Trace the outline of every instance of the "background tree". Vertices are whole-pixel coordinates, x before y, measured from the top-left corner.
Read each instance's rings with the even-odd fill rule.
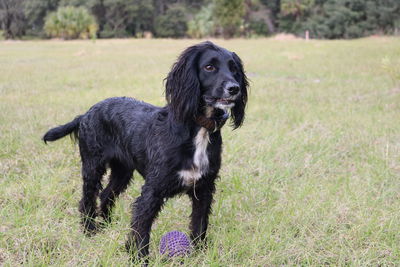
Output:
[[[278,15],[279,21],[279,26],[281,31],[293,33],[297,33],[302,31],[302,26],[303,24],[309,16],[311,12],[315,6],[315,0],[280,0],[280,14]]]
[[[212,1],[211,3],[207,5],[202,7],[200,11],[189,21],[188,26],[188,35],[191,37],[196,38],[200,38],[212,36],[214,34],[215,28],[214,22],[213,20],[214,4]]]
[[[26,20],[25,15],[23,11],[23,0],[0,0],[0,26],[3,31],[4,39],[13,39],[21,36],[25,33],[26,27]]]
[[[366,17],[365,28],[377,32],[379,32],[387,34],[391,34],[395,33],[396,29],[400,29],[400,0],[377,0],[373,1],[369,0],[365,2],[366,8]]]
[[[100,34],[101,37],[125,37],[129,35],[127,29],[127,25],[132,22],[135,15],[135,7],[133,1],[123,0],[104,0],[105,13],[104,15],[106,23],[105,22],[103,30]]]
[[[236,36],[240,34],[240,29],[244,22],[243,17],[245,14],[245,7],[244,0],[214,0],[215,7],[214,8],[214,12],[213,16],[215,20],[215,24],[217,31],[221,35],[226,38],[230,38]]]
[[[259,0],[244,0],[245,8],[245,14],[243,18],[244,20],[244,36],[250,37],[253,36],[265,36],[271,33],[275,32],[275,26],[272,19],[271,11]]]
[[[155,9],[153,4],[152,1],[144,0],[135,0],[136,6],[134,10],[134,17],[133,19],[127,27],[131,29],[130,32],[134,33],[132,34],[139,37],[144,35],[144,32],[153,32],[154,30],[154,25]]]
[[[269,17],[270,23],[272,24],[272,28],[270,25],[270,30],[271,32],[275,32],[279,27],[279,19],[281,8],[281,0],[260,0],[264,7],[268,9],[269,13]]]
[[[45,18],[47,15],[49,13],[57,10],[60,0],[30,0],[28,1],[24,0],[24,11],[26,18],[28,27],[27,28],[27,34],[31,35],[35,35],[42,36],[43,27]]]
[[[155,32],[157,37],[168,37],[179,38],[185,36],[187,29],[187,22],[185,9],[181,6],[178,5],[170,8],[166,11],[165,15],[162,15],[157,18],[155,24]]]
[[[104,24],[100,23],[102,30],[100,33],[100,37],[122,37],[139,35],[145,31],[152,31],[153,29],[154,6],[152,1],[142,0],[103,0],[101,9],[101,5],[97,5],[97,9],[100,11],[104,11]],[[91,7],[93,11],[95,6]]]
[[[44,20],[47,15],[61,7],[69,6],[86,8],[90,13],[94,15],[99,28],[98,37],[106,38],[123,37],[143,37],[145,32],[151,32],[157,37],[178,37],[187,36],[199,38],[206,37],[222,37],[229,38],[239,36],[249,37],[254,36],[264,36],[277,32],[286,32],[302,36],[307,29],[312,38],[324,38],[328,39],[343,38],[354,38],[376,34],[398,34],[400,30],[400,0],[0,0],[0,26],[3,31],[4,38],[18,38],[25,34],[30,35],[44,36]]]
[[[86,6],[96,18],[99,29],[98,33],[98,37],[99,37],[101,32],[104,30],[104,26],[106,23],[106,8],[104,4],[104,0],[87,0],[86,5]]]
[[[394,33],[400,24],[400,1],[394,0],[319,0],[315,5],[312,12],[301,25],[301,31],[310,30],[312,37],[317,38],[335,39],[338,38],[355,38],[370,35],[375,33],[386,34]]]

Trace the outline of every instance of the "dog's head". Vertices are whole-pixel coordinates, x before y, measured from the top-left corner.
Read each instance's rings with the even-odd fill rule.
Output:
[[[187,48],[180,56],[172,68],[166,79],[166,97],[169,105],[177,120],[184,122],[193,119],[207,107],[211,107],[226,110],[230,109],[231,113],[232,127],[237,128],[242,125],[244,118],[244,113],[247,100],[247,93],[248,81],[243,69],[243,65],[240,58],[236,54],[225,49],[217,46],[210,42],[204,42],[197,45]]]

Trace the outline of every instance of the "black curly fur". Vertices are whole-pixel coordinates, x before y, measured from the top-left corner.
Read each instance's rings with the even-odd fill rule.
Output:
[[[248,84],[241,61],[237,55],[217,46],[210,42],[206,42],[188,48],[181,55],[166,78],[166,92],[167,106],[158,107],[128,97],[110,98],[96,104],[87,112],[64,125],[49,130],[43,137],[44,142],[54,141],[68,134],[75,134],[78,139],[82,162],[83,194],[79,209],[82,215],[82,221],[86,233],[94,233],[97,229],[95,218],[99,213],[108,223],[111,219],[110,213],[116,199],[127,187],[131,180],[134,170],[138,171],[145,179],[141,194],[134,203],[131,226],[132,230],[128,238],[127,245],[128,250],[137,249],[139,257],[146,257],[149,252],[148,247],[151,227],[166,199],[185,192],[190,198],[193,206],[190,226],[192,239],[196,242],[205,238],[215,185],[221,163],[222,140],[220,130],[209,132],[209,142],[206,152],[209,164],[207,169],[194,186],[185,184],[177,173],[181,170],[194,169],[195,138],[201,128],[196,122],[195,118],[200,115],[206,115],[218,121],[217,125],[224,125],[217,119],[223,117],[224,112],[216,107],[221,107],[221,99],[230,99],[231,117],[233,128],[241,127],[244,118]],[[107,167],[112,168],[108,185],[102,190],[102,179]],[[215,68],[215,72],[205,71],[205,65],[212,64]],[[97,208],[96,200],[99,195],[101,207]],[[212,114],[205,114],[206,107]]]

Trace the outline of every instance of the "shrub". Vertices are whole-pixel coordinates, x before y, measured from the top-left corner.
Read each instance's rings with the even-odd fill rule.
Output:
[[[211,36],[213,35],[215,27],[212,15],[213,15],[213,10],[214,6],[213,3],[212,3],[207,6],[202,7],[200,11],[194,16],[193,20],[189,21],[188,26],[188,35],[193,38],[201,38]]]
[[[57,37],[65,39],[90,38],[95,38],[98,27],[94,17],[83,7],[77,7],[68,6],[64,7],[61,7],[55,12],[49,14],[46,18],[44,28],[47,35],[51,37]]]
[[[216,27],[219,32],[223,37],[228,38],[234,37],[239,35],[244,22],[243,18],[245,14],[245,5],[244,0],[214,0],[215,6],[213,10],[213,17],[215,20]]]
[[[99,32],[99,37],[102,38],[125,38],[131,36],[131,32],[130,34],[124,27],[114,28],[113,29],[109,23],[108,22],[106,25],[105,23],[103,30]]]
[[[158,17],[155,22],[155,33],[157,37],[168,37],[177,38],[185,36],[187,30],[187,26],[185,10],[182,6],[175,6],[167,10],[165,14]]]
[[[264,36],[269,34],[269,30],[267,25],[263,19],[253,19],[255,20],[250,20],[248,25],[248,29],[250,36]]]

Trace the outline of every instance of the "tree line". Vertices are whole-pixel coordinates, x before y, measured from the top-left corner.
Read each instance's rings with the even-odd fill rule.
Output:
[[[7,39],[20,38],[24,36],[45,38],[56,37],[65,39],[90,38],[152,37],[189,38],[220,37],[225,38],[263,36],[281,32],[303,35],[307,30],[312,38],[330,39],[343,38],[355,38],[375,34],[399,34],[400,28],[400,0],[0,0],[0,24],[3,36]]]

